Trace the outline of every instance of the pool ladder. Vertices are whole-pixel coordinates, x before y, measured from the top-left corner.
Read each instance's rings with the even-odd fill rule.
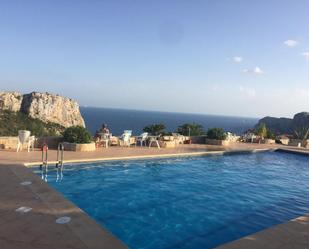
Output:
[[[57,154],[57,161],[56,165],[57,173],[57,177],[56,181],[62,180],[63,176],[63,166],[64,150],[64,145],[63,143],[59,143],[58,145]]]
[[[57,159],[56,166],[55,166],[57,170],[57,177],[56,181],[62,180],[63,176],[63,167],[64,149],[64,145],[63,143],[59,143],[58,145],[57,152]],[[46,181],[47,183],[48,165],[48,146],[45,142],[42,147],[42,164],[40,165],[40,169],[42,172],[42,179]]]
[[[47,181],[48,165],[48,145],[45,143],[44,143],[41,149],[42,151],[42,164],[40,165],[40,169],[42,172],[42,179],[46,181]]]

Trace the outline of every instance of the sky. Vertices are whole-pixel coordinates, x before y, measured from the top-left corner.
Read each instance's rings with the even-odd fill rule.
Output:
[[[0,0],[0,91],[17,91],[25,93],[35,91],[57,93],[77,100],[81,106],[90,106],[197,113],[252,117],[275,116],[292,117],[296,112],[309,111],[309,4],[308,0],[177,0],[83,0],[36,0]]]

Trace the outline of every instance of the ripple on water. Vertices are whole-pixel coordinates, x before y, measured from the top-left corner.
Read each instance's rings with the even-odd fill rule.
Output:
[[[55,171],[50,172],[49,183],[100,223],[106,227],[132,248],[210,248],[285,221],[289,220],[309,211],[309,159],[303,156],[280,153],[270,152],[268,153],[244,154],[224,156],[157,159],[79,164],[77,168],[73,165],[65,165],[64,177],[61,182],[56,182]],[[41,174],[35,169],[36,173]]]

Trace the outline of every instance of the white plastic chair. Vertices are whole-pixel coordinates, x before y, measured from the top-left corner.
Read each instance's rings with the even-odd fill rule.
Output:
[[[146,147],[146,143],[148,136],[148,132],[145,132],[143,133],[139,136],[137,137],[135,145],[137,145],[138,141],[140,144],[140,146],[143,146],[144,143]]]
[[[17,152],[22,151],[24,143],[25,144],[27,144],[27,149],[29,153],[30,149],[31,147],[33,151],[34,150],[35,136],[30,136],[30,131],[25,130],[21,130],[19,131],[18,132],[18,139]]]
[[[110,138],[110,134],[104,133],[103,133],[101,137],[101,141],[105,144],[105,147],[108,148]]]
[[[125,130],[123,134],[121,136],[119,141],[120,143],[120,145],[127,146],[129,147],[130,145],[130,139],[132,134],[132,130]],[[122,141],[122,145],[121,143]]]

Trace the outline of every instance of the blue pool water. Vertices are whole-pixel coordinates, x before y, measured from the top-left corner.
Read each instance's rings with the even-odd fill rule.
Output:
[[[65,165],[63,180],[56,182],[56,171],[49,171],[48,180],[50,184],[124,242],[131,248],[145,248],[149,249],[170,248],[211,248],[296,217],[309,211],[309,158],[304,156],[274,152],[267,153],[243,154],[224,156],[202,157],[109,162],[72,165]],[[40,174],[38,169],[34,169],[36,173]]]

